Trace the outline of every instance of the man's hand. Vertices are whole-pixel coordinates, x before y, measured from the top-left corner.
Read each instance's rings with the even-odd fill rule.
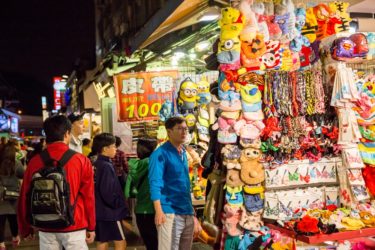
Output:
[[[197,217],[194,216],[193,218],[194,220],[194,238],[197,238],[200,234],[202,230],[202,228],[199,221],[198,221]]]
[[[163,211],[159,211],[155,213],[155,225],[158,226],[159,226],[165,223],[166,221],[166,217]]]
[[[86,240],[87,244],[90,244],[94,242],[95,238],[95,232],[93,231],[87,231],[86,234]]]

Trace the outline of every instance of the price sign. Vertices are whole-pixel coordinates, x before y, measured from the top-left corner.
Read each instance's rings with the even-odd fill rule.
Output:
[[[165,71],[161,72],[148,72],[126,73],[119,74],[114,76],[114,80],[116,92],[116,98],[119,121],[131,121],[152,120],[157,119],[162,104],[167,100],[172,100],[173,96],[173,90],[174,84],[178,76],[178,71]]]

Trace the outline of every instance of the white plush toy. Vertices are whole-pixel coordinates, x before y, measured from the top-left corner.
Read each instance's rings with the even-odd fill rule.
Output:
[[[263,2],[254,2],[252,5],[252,9],[255,13],[258,23],[258,28],[260,33],[262,33],[264,37],[264,42],[269,41],[270,38],[269,33],[268,27],[266,21],[265,11],[265,7]]]
[[[253,4],[253,0],[241,0],[240,4],[239,5],[239,9],[242,14],[245,18],[245,24],[243,29],[240,35],[240,40],[243,41],[252,41],[255,37],[258,30],[257,18],[256,17],[255,13],[252,11],[251,6]]]

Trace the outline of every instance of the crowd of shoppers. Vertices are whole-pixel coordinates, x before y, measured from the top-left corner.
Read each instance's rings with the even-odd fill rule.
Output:
[[[12,236],[12,243],[15,248],[20,243],[21,237],[27,240],[34,238],[35,232],[39,233],[39,249],[88,249],[88,245],[95,240],[97,249],[108,249],[108,243],[113,242],[116,250],[126,249],[126,243],[123,222],[129,215],[129,207],[123,191],[130,188],[136,189],[134,213],[140,234],[148,250],[191,249],[194,233],[198,233],[191,197],[187,158],[183,144],[186,138],[188,129],[184,119],[177,117],[170,118],[165,122],[169,140],[158,147],[156,139],[140,138],[137,144],[137,158],[127,159],[124,152],[119,149],[122,139],[109,133],[101,133],[90,139],[80,139],[83,132],[83,114],[72,113],[68,116],[58,115],[46,119],[43,125],[46,138],[33,146],[32,152],[30,145],[7,142],[6,138],[1,138],[0,151],[0,197],[2,192],[1,187],[5,186],[17,194],[14,199],[0,199],[0,250],[5,250],[4,233],[5,221],[8,220]],[[47,164],[44,155],[48,154],[55,168],[61,166],[65,174],[73,222],[59,228],[35,227],[33,203],[29,203],[35,176],[44,175]],[[22,161],[18,159],[17,152],[24,150]],[[70,152],[72,156],[66,160],[64,157]],[[64,166],[59,165],[65,160]]]

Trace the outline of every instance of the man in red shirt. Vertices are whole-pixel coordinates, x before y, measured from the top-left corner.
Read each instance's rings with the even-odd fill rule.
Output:
[[[95,236],[95,207],[94,182],[92,166],[89,159],[77,152],[67,163],[64,168],[66,172],[66,179],[70,186],[70,201],[72,205],[77,196],[77,200],[74,212],[74,224],[65,228],[51,230],[40,228],[36,229],[40,231],[39,233],[40,249],[61,249],[62,245],[67,250],[83,249],[88,249],[87,243],[93,243]],[[43,125],[46,136],[47,147],[46,149],[52,159],[59,160],[62,156],[69,148],[71,125],[70,121],[64,116],[60,115],[48,118]],[[34,229],[30,224],[30,206],[28,202],[32,178],[33,174],[41,169],[44,165],[40,155],[36,155],[31,159],[25,172],[20,194],[18,209],[18,221],[21,236],[25,238],[32,238],[34,233]]]

